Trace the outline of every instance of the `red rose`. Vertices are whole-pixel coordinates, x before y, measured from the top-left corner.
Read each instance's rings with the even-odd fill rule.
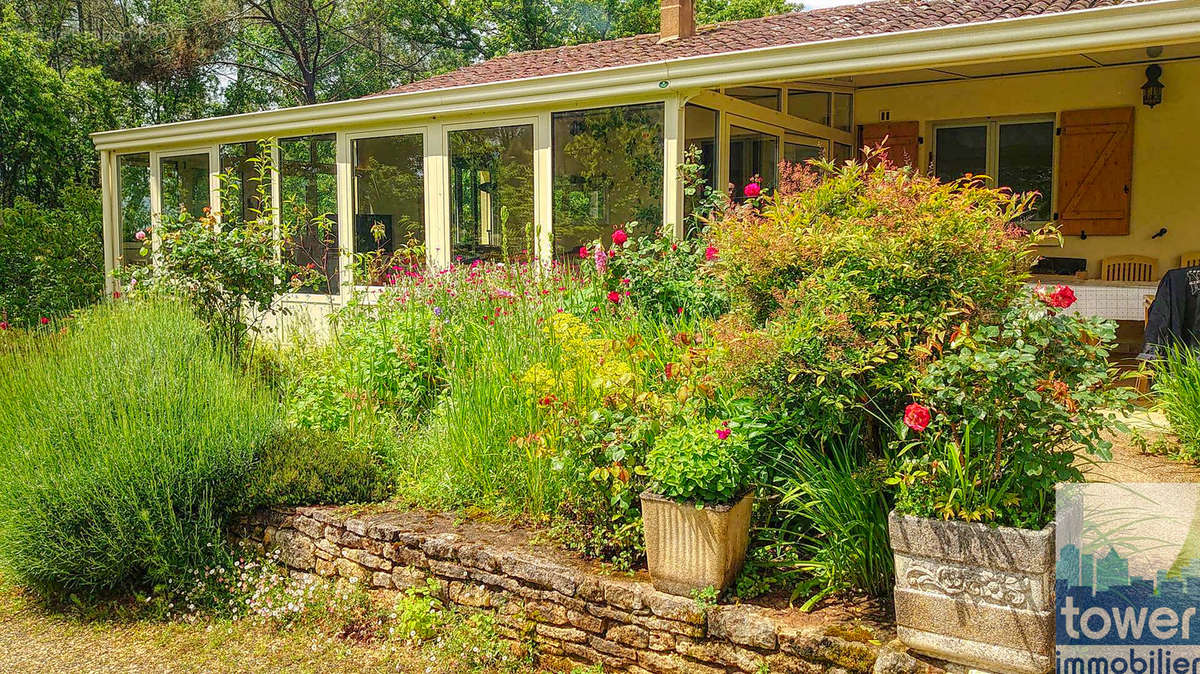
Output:
[[[758,183],[750,182],[744,188],[744,196],[751,198],[758,197],[761,193],[761,187]]]
[[[41,317],[39,322],[43,325],[47,325],[50,321],[50,319],[46,317]]]
[[[1054,290],[1049,297],[1051,306],[1064,309],[1069,307],[1075,303],[1077,299],[1075,294],[1069,286],[1059,285]]]
[[[718,249],[713,246],[708,246],[705,251],[705,260],[712,261],[718,257]]]
[[[903,420],[906,426],[915,431],[920,432],[926,429],[931,421],[931,414],[928,408],[918,403],[911,403],[905,408]]]
[[[586,246],[580,246],[578,253],[579,258],[584,259],[589,257],[588,251]]]
[[[624,230],[619,229],[614,231],[612,235],[612,240],[615,245],[623,245],[628,240],[628,236]]]
[[[616,304],[620,303],[621,299],[621,294],[616,291],[610,291],[607,296],[608,300],[613,303]]]

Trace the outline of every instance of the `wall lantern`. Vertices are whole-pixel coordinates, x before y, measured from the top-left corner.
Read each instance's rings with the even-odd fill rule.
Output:
[[[1151,108],[1161,103],[1164,86],[1158,79],[1162,74],[1162,68],[1156,64],[1152,64],[1147,67],[1145,72],[1147,79],[1146,83],[1142,85],[1142,98],[1143,104]]]

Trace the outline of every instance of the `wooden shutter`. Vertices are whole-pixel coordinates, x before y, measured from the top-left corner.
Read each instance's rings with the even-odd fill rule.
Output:
[[[1134,107],[1065,111],[1060,114],[1057,196],[1058,211],[1055,216],[1064,235],[1124,235],[1129,233],[1130,193],[1131,189]]]
[[[874,148],[886,142],[884,156],[895,166],[916,166],[919,159],[919,122],[887,122],[862,125],[860,129],[860,153],[862,147]]]

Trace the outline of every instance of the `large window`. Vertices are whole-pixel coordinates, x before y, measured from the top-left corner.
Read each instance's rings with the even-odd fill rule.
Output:
[[[947,124],[934,127],[934,175],[945,181],[952,181],[969,174],[986,176],[996,185],[1007,187],[1018,193],[1037,192],[1041,195],[1034,204],[1034,210],[1025,217],[1028,221],[1041,222],[1050,221],[1053,181],[1054,120],[1049,118]]]
[[[848,93],[801,90],[789,90],[787,98],[787,114],[845,131],[850,131],[852,123],[852,112],[853,96]]]
[[[699,160],[703,167],[703,175],[706,185],[712,189],[721,189],[717,184],[717,147],[719,132],[719,115],[717,111],[687,103],[685,107],[685,147],[699,149]],[[695,198],[685,198],[685,213],[691,213],[694,207]]]
[[[781,89],[774,87],[752,86],[730,87],[724,91],[725,95],[777,111],[781,111]]]
[[[339,252],[337,218],[336,158],[335,135],[328,134],[285,139],[279,141],[280,211],[281,223],[292,240],[286,252],[298,264],[312,267],[325,276],[325,281],[307,291],[337,293],[339,285]]]
[[[533,216],[533,125],[514,125],[449,132],[450,178],[450,225],[452,258],[510,260],[532,259],[535,236]]]
[[[269,197],[269,164],[270,152],[268,143],[244,142],[219,146],[221,168],[220,189],[221,194],[220,203],[222,219],[228,222],[245,222],[260,217],[263,204],[259,194]],[[264,181],[266,189],[259,190]]]
[[[757,180],[762,188],[772,189],[776,186],[779,157],[779,140],[777,136],[734,125],[730,127],[729,176],[732,198],[736,201],[744,200],[744,189],[747,184]]]
[[[139,231],[144,238],[151,222],[150,185],[150,161],[148,153],[120,155],[117,160],[118,206],[117,218],[120,228],[120,239],[119,262],[123,264],[137,264],[147,262],[149,258],[139,255],[144,243],[138,240]]]
[[[210,198],[209,153],[201,153],[160,158],[161,198],[162,215],[173,219],[183,211],[196,218],[201,217],[204,208],[209,206]]]
[[[598,238],[606,241],[615,228],[636,221],[643,234],[661,225],[663,165],[663,105],[658,103],[558,113],[553,115],[554,207],[554,254],[562,259]]]
[[[397,253],[413,255],[415,259],[424,260],[425,231],[424,150],[423,137],[420,133],[361,139],[354,141],[354,254],[379,253],[370,261],[387,263]],[[368,283],[377,284],[381,282],[382,266],[376,263],[363,271],[369,276]]]

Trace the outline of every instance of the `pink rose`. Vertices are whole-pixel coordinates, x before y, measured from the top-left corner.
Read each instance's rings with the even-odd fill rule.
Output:
[[[134,238],[138,241],[144,241],[146,238],[146,233],[140,230],[135,233]]]
[[[745,186],[743,192],[746,197],[753,198],[760,196],[761,192],[761,185],[755,182],[751,182]]]
[[[924,431],[931,422],[931,412],[928,408],[918,403],[911,403],[905,409],[903,417],[903,422],[911,429],[918,432]]]
[[[713,246],[708,246],[705,250],[705,260],[712,261],[718,257],[718,249]]]
[[[589,257],[589,254],[586,246],[581,246],[578,251],[578,255],[580,259],[585,259]]]
[[[629,239],[625,231],[621,229],[615,230],[612,235],[612,240],[614,244],[619,246],[624,244]]]
[[[609,301],[615,304],[619,304],[622,297],[620,293],[616,291],[611,291],[606,295]]]

